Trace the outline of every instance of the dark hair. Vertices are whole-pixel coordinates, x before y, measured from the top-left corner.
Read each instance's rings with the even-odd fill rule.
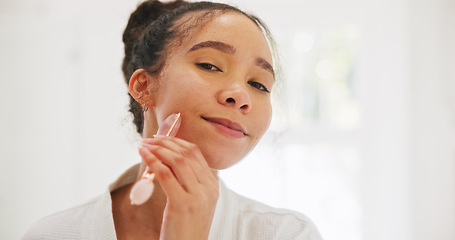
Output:
[[[263,30],[270,43],[273,43],[269,30],[257,17],[248,14],[235,7],[226,4],[209,2],[186,2],[182,0],[177,0],[173,2],[163,3],[157,0],[149,0],[140,4],[137,8],[131,15],[123,35],[123,40],[125,48],[125,56],[123,61],[122,68],[126,83],[128,84],[131,76],[135,70],[142,68],[152,75],[161,72],[163,65],[170,48],[176,44],[181,44],[184,38],[189,35],[195,28],[200,27],[209,19],[216,15],[227,11],[231,11],[239,13],[251,19],[259,28]],[[133,121],[139,134],[142,134],[144,122],[143,109],[141,105],[130,95],[130,111],[133,115]],[[199,12],[202,13],[189,21],[176,24],[185,14],[191,12]]]

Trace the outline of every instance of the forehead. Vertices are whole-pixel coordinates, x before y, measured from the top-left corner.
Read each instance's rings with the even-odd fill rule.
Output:
[[[179,44],[177,44],[173,50],[177,50],[177,52],[185,52],[195,44],[200,42],[209,40],[216,41],[221,41],[231,45],[241,52],[248,50],[272,62],[271,52],[267,40],[259,26],[248,17],[240,13],[231,11],[223,12],[219,11],[217,12],[203,12],[189,13],[180,19],[176,24],[184,33]]]

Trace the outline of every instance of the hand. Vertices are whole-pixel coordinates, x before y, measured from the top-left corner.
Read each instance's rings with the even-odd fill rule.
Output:
[[[139,150],[141,156],[152,172],[156,173],[156,178],[167,197],[167,202],[164,212],[160,235],[160,239],[172,240],[175,239],[207,239],[208,237],[218,197],[218,180],[208,165],[198,146],[181,139],[174,137],[167,137],[159,136],[154,139],[143,139],[143,145]]]

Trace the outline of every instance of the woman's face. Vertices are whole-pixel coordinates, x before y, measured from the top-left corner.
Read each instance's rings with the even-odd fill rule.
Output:
[[[154,107],[149,110],[153,110],[159,124],[169,115],[178,112],[182,113],[182,123],[177,136],[198,145],[211,168],[218,169],[224,169],[238,162],[255,146],[270,124],[271,112],[270,92],[274,81],[271,53],[266,40],[262,32],[248,17],[235,13],[224,13],[214,18],[203,27],[184,40],[182,44],[173,49],[162,72],[158,76],[158,88],[153,94]]]

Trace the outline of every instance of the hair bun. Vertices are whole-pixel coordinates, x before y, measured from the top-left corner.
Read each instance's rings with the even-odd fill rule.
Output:
[[[141,3],[137,8],[130,16],[128,23],[124,31],[122,39],[123,39],[125,55],[124,60],[122,65],[122,69],[124,74],[125,80],[127,84],[132,73],[132,69],[128,69],[132,58],[132,51],[136,42],[141,35],[147,27],[162,15],[167,12],[172,10],[186,3],[185,1],[180,0],[169,2],[164,3],[157,0],[149,0]]]

